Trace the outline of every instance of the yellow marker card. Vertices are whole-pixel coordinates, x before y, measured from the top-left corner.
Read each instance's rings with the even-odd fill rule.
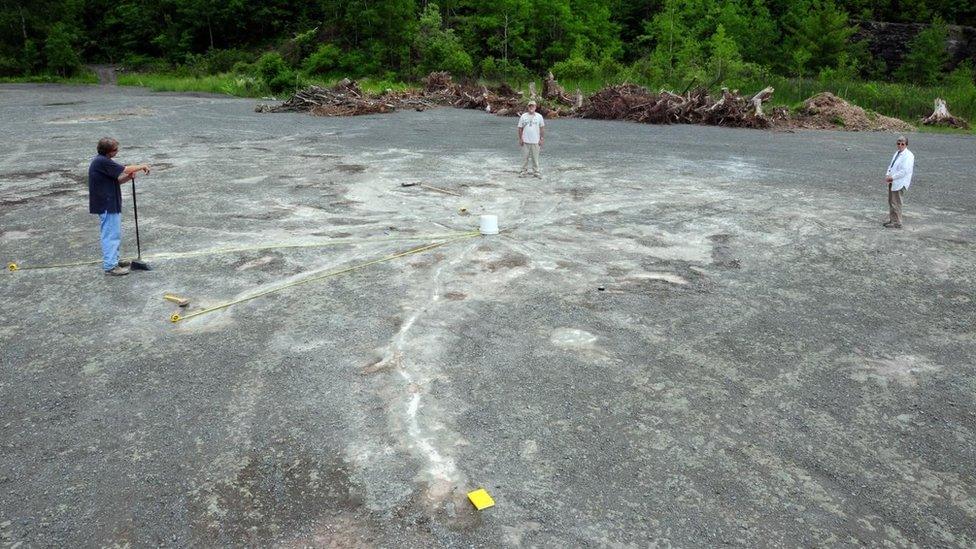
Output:
[[[470,500],[477,510],[482,510],[494,506],[494,501],[487,491],[483,489],[478,489],[467,494],[468,499]]]

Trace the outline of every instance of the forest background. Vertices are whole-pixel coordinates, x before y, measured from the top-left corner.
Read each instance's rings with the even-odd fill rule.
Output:
[[[792,106],[819,91],[830,91],[875,111],[913,121],[931,112],[934,97],[947,98],[952,113],[976,119],[976,78],[972,60],[951,61],[948,49],[952,25],[976,26],[976,3],[953,0],[531,0],[324,0],[301,2],[282,0],[0,0],[0,77],[5,81],[95,81],[88,64],[114,64],[123,68],[119,84],[146,85],[158,90],[206,91],[253,97],[287,93],[310,83],[326,84],[344,77],[357,78],[367,90],[403,89],[433,70],[448,70],[456,77],[523,85],[551,71],[568,88],[591,92],[607,84],[626,82],[681,91],[698,85],[717,90],[724,86],[749,93],[771,84],[776,88],[774,103]],[[857,32],[861,21],[924,23],[903,46],[906,52],[895,67],[874,56]]]

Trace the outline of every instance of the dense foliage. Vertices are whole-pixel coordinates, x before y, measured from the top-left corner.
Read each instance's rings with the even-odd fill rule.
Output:
[[[412,79],[432,70],[448,70],[459,76],[524,79],[551,69],[560,78],[571,80],[629,80],[678,86],[754,80],[776,75],[837,78],[882,77],[930,85],[946,79],[946,24],[976,25],[976,3],[953,0],[471,0],[325,0],[302,2],[269,0],[0,0],[0,76],[46,73],[70,76],[84,63],[113,62],[138,70],[171,71],[200,75],[232,72],[258,78],[273,91],[285,90],[304,76],[371,76],[389,79]],[[871,57],[863,43],[854,42],[855,18],[900,22],[934,22],[930,29],[916,36],[903,67],[887,67]],[[950,78],[972,80],[972,70],[966,65]]]

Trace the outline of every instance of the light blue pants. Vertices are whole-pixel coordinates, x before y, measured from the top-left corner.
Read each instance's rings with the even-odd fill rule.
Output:
[[[121,232],[121,213],[101,213],[99,216],[100,222],[101,244],[103,255],[103,269],[107,271],[112,269],[117,266],[119,258],[119,251],[122,237]]]

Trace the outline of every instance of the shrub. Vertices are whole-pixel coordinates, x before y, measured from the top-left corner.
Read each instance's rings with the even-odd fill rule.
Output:
[[[240,62],[236,62],[232,67],[230,71],[232,73],[243,75],[247,75],[252,76],[256,75],[256,63]]]
[[[353,77],[359,77],[380,72],[381,68],[379,62],[375,57],[367,55],[362,51],[358,50],[354,50],[343,53],[339,59],[339,72],[346,76]]]
[[[140,54],[128,54],[121,60],[121,66],[125,71],[138,72],[163,72],[171,70],[170,64],[164,60]]]
[[[976,93],[976,71],[971,60],[966,60],[946,76],[945,81],[945,85],[950,88],[954,88],[975,93]]]
[[[609,55],[604,55],[600,61],[597,68],[600,75],[605,78],[611,78],[617,74],[623,69],[623,65]]]
[[[600,72],[599,66],[595,63],[583,57],[576,52],[567,59],[556,63],[552,66],[551,70],[557,79],[567,81],[574,80],[589,80],[598,77]]]
[[[296,77],[292,70],[288,67],[281,55],[276,52],[270,52],[263,55],[257,62],[257,70],[258,74],[273,93],[279,93],[296,85]]]
[[[23,72],[22,64],[12,57],[0,56],[0,77],[5,77],[18,76]]]
[[[842,53],[839,59],[836,67],[826,67],[822,68],[818,75],[818,79],[822,82],[841,81],[853,81],[858,79],[859,71],[856,59],[849,57],[846,53]]]
[[[250,62],[253,58],[252,53],[237,49],[225,49],[223,50],[211,50],[205,55],[204,62],[206,72],[210,74],[217,74],[231,71],[236,64]]]
[[[498,59],[489,56],[482,60],[480,67],[481,77],[492,80],[504,80],[525,81],[531,79],[531,73],[519,60],[508,60]]]
[[[663,65],[654,62],[651,55],[640,58],[619,73],[618,78],[622,81],[645,84],[654,87],[658,86],[664,83],[666,78],[666,72]]]
[[[330,43],[326,43],[319,46],[317,50],[306,58],[302,66],[304,73],[311,75],[326,75],[335,71],[339,68],[342,55],[342,51],[335,45]]]

